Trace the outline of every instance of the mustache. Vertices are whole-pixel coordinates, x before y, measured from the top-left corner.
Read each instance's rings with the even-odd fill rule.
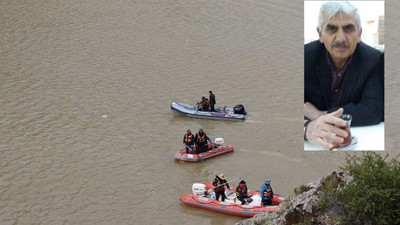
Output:
[[[334,42],[332,46],[333,47],[340,47],[349,48],[350,46],[348,43],[344,42]]]

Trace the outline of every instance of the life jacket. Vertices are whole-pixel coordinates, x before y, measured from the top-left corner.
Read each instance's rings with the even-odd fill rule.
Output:
[[[209,108],[210,103],[208,99],[205,99],[204,102],[204,109],[208,110]]]
[[[241,183],[241,185],[240,183],[236,189],[236,193],[237,197],[247,197],[247,186],[245,184]]]
[[[193,135],[194,134],[185,134],[185,137],[184,142],[187,143],[192,143],[194,138]]]
[[[273,196],[273,192],[271,187],[268,188],[268,189],[264,191],[263,196],[266,197],[271,198],[272,200]]]
[[[197,138],[197,142],[201,143],[205,143],[206,141],[206,135],[203,131],[203,135],[202,135],[199,133],[198,132]]]
[[[226,181],[225,183],[223,179],[222,183],[220,179],[217,179],[216,182],[214,180],[213,185],[217,187],[213,189],[215,190],[213,191],[218,192],[223,192],[225,188],[224,186],[226,185],[221,185],[226,183]]]
[[[210,104],[207,98],[205,99],[203,99],[200,103],[201,108],[204,110],[208,110],[209,108],[209,104]]]

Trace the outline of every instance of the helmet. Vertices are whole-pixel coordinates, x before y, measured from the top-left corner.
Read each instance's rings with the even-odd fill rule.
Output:
[[[240,184],[246,184],[246,183],[243,179],[242,181],[241,179]]]
[[[264,183],[267,185],[269,185],[271,183],[271,179],[267,179],[267,181],[266,179]]]
[[[218,175],[219,178],[224,179],[225,179],[225,177],[223,173],[222,173]]]
[[[205,96],[202,96],[202,99],[205,99]]]
[[[191,133],[191,130],[189,129],[188,128],[187,133]]]
[[[204,132],[202,128],[201,129],[200,127],[199,132]]]

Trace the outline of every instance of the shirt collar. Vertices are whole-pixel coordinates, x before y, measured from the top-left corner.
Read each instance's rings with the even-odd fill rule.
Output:
[[[351,62],[353,55],[351,55],[345,64],[342,69],[337,69],[334,65],[330,55],[328,51],[327,54],[327,59],[328,63],[333,71],[345,71],[347,67]]]

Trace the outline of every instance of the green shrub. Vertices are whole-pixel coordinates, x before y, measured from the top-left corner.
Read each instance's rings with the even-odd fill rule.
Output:
[[[311,222],[311,218],[304,218],[303,220],[299,222],[294,224],[295,225],[311,225],[312,223]]]
[[[317,202],[316,209],[321,212],[328,208],[332,208],[332,207],[337,205],[337,193],[336,189],[337,183],[337,178],[332,176],[333,175],[329,175],[321,181],[321,192],[319,201]]]
[[[389,159],[387,155],[383,157],[374,152],[365,152],[360,156],[352,155],[347,155],[346,160],[346,165],[342,169],[350,172],[354,179],[351,183],[347,185],[337,193],[339,201],[345,211],[345,215],[341,217],[341,223],[346,224],[387,225],[400,224],[400,162],[396,159]]]

